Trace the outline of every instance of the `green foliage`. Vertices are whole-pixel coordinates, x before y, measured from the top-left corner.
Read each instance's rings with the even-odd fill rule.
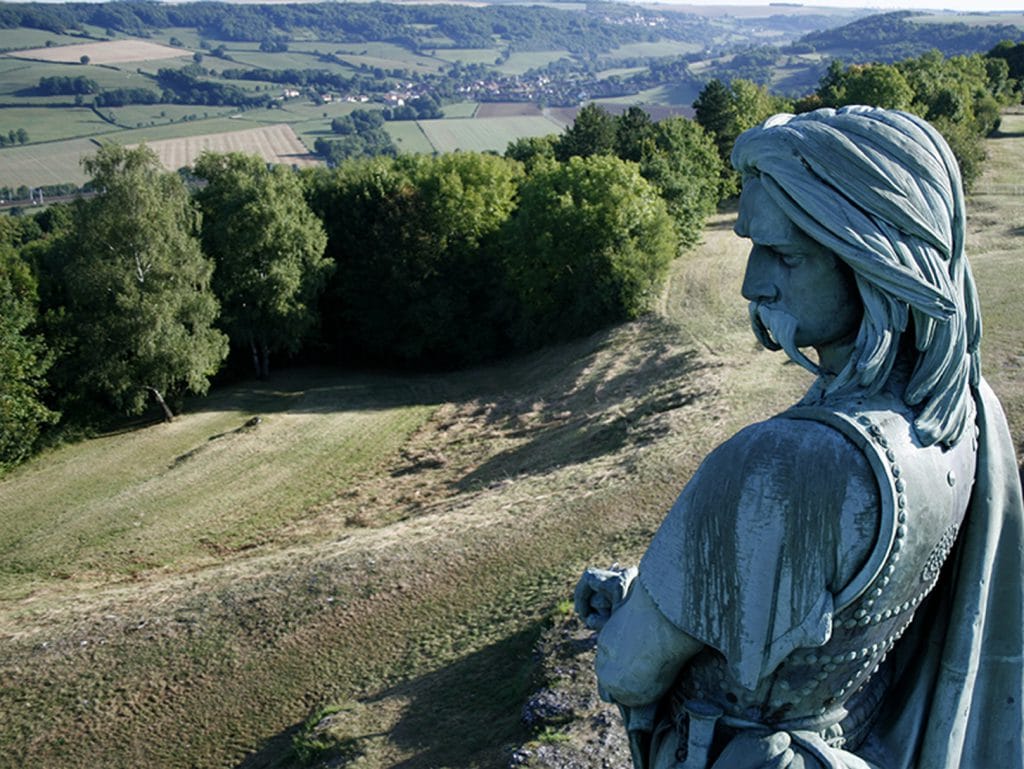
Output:
[[[1019,92],[1024,84],[1024,42],[1013,42],[1013,40],[1006,39],[999,42],[986,54],[986,58],[992,61],[998,60],[1005,61],[1007,65],[1007,78],[1012,79],[1014,88]]]
[[[347,115],[333,119],[331,124],[332,132],[341,136],[341,140],[316,139],[314,151],[325,158],[330,165],[337,165],[347,159],[354,158],[398,154],[390,135],[384,129],[384,118],[381,111],[358,109]]]
[[[555,339],[567,339],[594,331],[611,322],[635,318],[649,309],[676,250],[673,222],[655,188],[642,177],[637,166],[614,157],[599,155],[587,158],[573,157],[566,164],[540,163],[520,188],[520,206],[506,229],[504,255],[510,288],[517,301],[516,341],[527,348]]]
[[[877,64],[844,68],[838,61],[833,61],[813,97],[801,100],[800,109],[805,110],[821,106],[838,107],[850,104],[864,104],[911,111],[932,122],[948,141],[959,162],[965,185],[969,188],[980,173],[985,154],[981,139],[999,127],[1001,107],[1013,99],[1008,63],[1002,58],[988,58],[978,55],[945,57],[936,49],[915,57],[891,65]]]
[[[730,157],[735,140],[743,131],[755,126],[773,114],[789,110],[793,106],[783,98],[770,94],[765,87],[743,79],[735,79],[728,85],[717,79],[713,79],[704,88],[693,103],[697,122],[714,138],[722,164],[720,191],[722,199],[739,193],[739,178],[730,165]]]
[[[844,82],[845,102],[852,104],[860,104],[892,109],[906,110],[910,108],[914,97],[914,92],[903,75],[896,67],[889,65],[854,66],[848,71]]]
[[[219,306],[210,288],[212,263],[202,255],[196,235],[197,215],[180,177],[163,171],[155,154],[144,146],[133,149],[108,144],[83,162],[99,194],[74,206],[69,229],[46,249],[40,261],[42,294],[49,313],[49,331],[62,347],[55,369],[55,381],[65,400],[76,407],[92,407],[104,402],[127,414],[141,414],[150,393],[162,403],[164,394],[204,393],[226,353],[226,338],[212,327]]]
[[[42,394],[46,384],[44,378],[52,360],[43,341],[33,330],[37,317],[36,282],[27,265],[16,253],[10,242],[1,242],[0,247],[0,470],[18,463],[32,454],[37,446],[41,431],[47,425],[55,422],[58,415],[43,404]]]
[[[859,19],[843,26],[813,32],[800,39],[800,45],[859,63],[875,62],[890,63],[921,55],[932,49],[939,49],[946,55],[960,55],[990,49],[1001,40],[1019,35],[1018,27],[1007,24],[986,24],[970,25],[958,22],[930,23],[917,21],[912,11],[899,11],[891,13],[878,14]]]
[[[598,105],[591,103],[581,108],[571,126],[567,127],[554,146],[554,156],[560,161],[566,161],[573,157],[588,157],[601,154],[606,155],[614,154],[616,149],[616,120],[608,111]]]
[[[99,85],[95,80],[82,76],[71,77],[67,76],[49,76],[40,78],[37,90],[44,95],[74,95],[78,94],[85,95],[99,92]]]
[[[510,142],[507,146],[504,157],[521,162],[529,173],[538,160],[546,159],[553,160],[555,156],[555,147],[559,140],[559,136],[554,134],[535,137],[521,137]]]
[[[697,122],[680,117],[673,117],[654,123],[639,149],[640,174],[654,185],[675,222],[679,245],[684,248],[693,247],[700,238],[707,217],[713,214],[722,195],[722,180],[725,169],[713,140]]]
[[[334,171],[316,173],[311,180],[311,196],[314,208],[328,227],[328,252],[338,264],[329,302],[334,314],[324,319],[341,347],[351,346],[363,354],[393,362],[450,366],[493,356],[502,345],[499,259],[492,246],[494,237],[512,212],[521,165],[499,157],[475,153],[454,153],[438,157],[414,156],[349,163]]]
[[[283,167],[268,168],[265,162],[255,155],[205,153],[196,161],[194,173],[208,184],[195,194],[203,213],[202,240],[204,250],[216,263],[212,285],[223,306],[221,323],[235,346],[251,352],[257,377],[269,376],[269,355],[275,351],[297,352],[305,335],[317,324],[317,301],[334,264],[323,256],[327,241],[323,227],[305,201],[301,181],[295,173]]]

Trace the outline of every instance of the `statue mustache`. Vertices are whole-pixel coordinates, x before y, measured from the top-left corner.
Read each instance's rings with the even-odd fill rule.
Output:
[[[817,376],[821,369],[801,351],[794,340],[798,323],[796,318],[790,314],[757,302],[751,302],[748,307],[753,331],[759,342],[767,349],[774,351],[783,350],[789,358]]]

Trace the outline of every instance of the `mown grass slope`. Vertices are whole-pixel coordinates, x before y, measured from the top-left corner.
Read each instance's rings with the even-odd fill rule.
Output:
[[[360,755],[352,765],[367,768],[504,767],[511,749],[528,737],[518,715],[535,671],[530,649],[550,612],[569,592],[584,564],[636,560],[672,500],[708,449],[750,421],[768,416],[796,398],[808,381],[801,369],[755,347],[738,290],[747,246],[730,232],[734,214],[726,211],[711,221],[700,249],[677,262],[657,313],[642,321],[504,364],[446,376],[385,378],[319,371],[289,372],[265,386],[226,387],[171,425],[151,425],[52,452],[0,482],[0,767],[281,767],[298,765],[290,739],[307,716],[328,704],[358,712]],[[986,372],[1009,411],[1018,445],[1024,432],[1019,249],[1024,199],[1006,186],[1024,162],[1024,117],[1008,116],[1002,137],[988,142],[994,159],[970,208],[969,245],[984,304]]]

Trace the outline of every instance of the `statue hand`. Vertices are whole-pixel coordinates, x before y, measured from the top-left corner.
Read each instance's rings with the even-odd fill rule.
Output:
[[[791,766],[794,759],[794,752],[790,746],[791,740],[789,734],[781,731],[768,735],[741,732],[733,738],[710,769],[784,769]]]
[[[626,599],[632,581],[638,573],[636,567],[625,569],[616,564],[607,569],[590,567],[584,571],[575,589],[574,596],[575,611],[589,628],[598,630],[605,624],[612,614]]]

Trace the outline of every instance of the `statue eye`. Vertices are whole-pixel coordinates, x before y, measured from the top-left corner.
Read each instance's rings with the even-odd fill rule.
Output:
[[[796,267],[803,263],[805,257],[801,254],[779,252],[781,251],[774,251],[779,260],[787,267]]]

